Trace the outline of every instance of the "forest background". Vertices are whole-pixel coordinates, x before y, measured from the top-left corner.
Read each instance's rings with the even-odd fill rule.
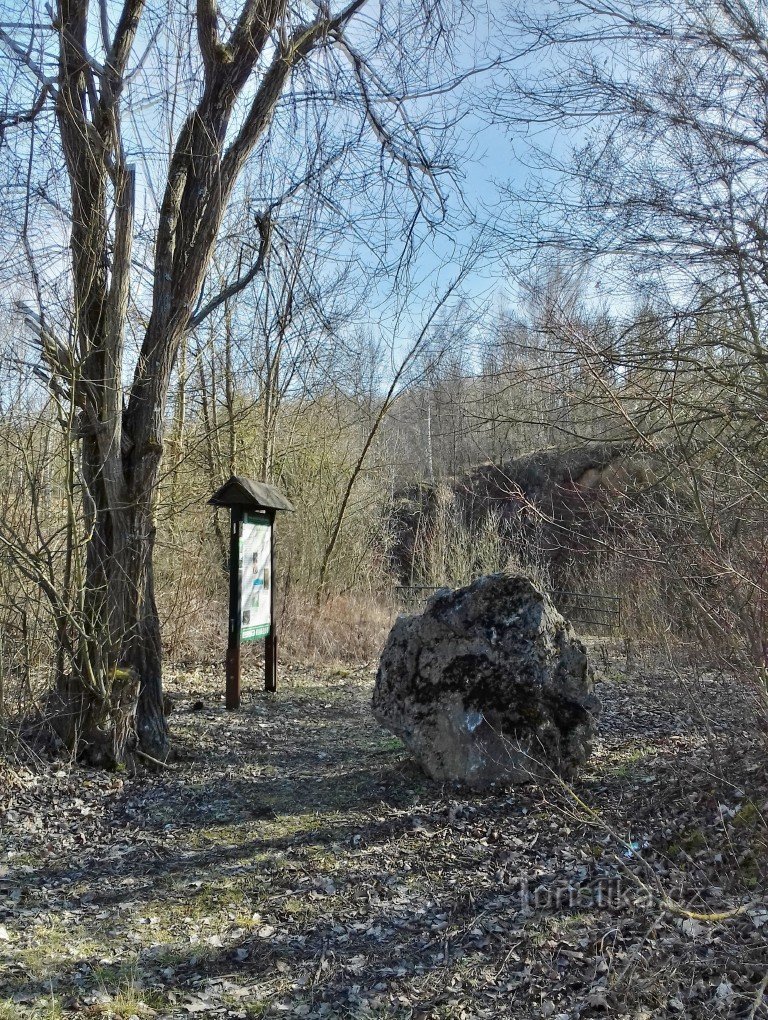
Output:
[[[3,291],[0,410],[0,718],[22,714],[54,686],[115,703],[120,663],[146,664],[155,637],[141,637],[108,604],[118,532],[141,534],[141,565],[129,580],[139,606],[157,600],[165,656],[174,661],[218,658],[225,644],[227,521],[206,505],[210,495],[232,472],[268,481],[288,495],[297,512],[278,521],[278,599],[283,647],[290,656],[373,660],[406,586],[458,584],[495,569],[524,569],[546,587],[623,597],[622,636],[764,678],[766,593],[765,462],[766,369],[765,20],[761,5],[741,0],[708,4],[557,3],[535,9],[350,8],[263,12],[261,45],[224,133],[241,159],[206,252],[185,236],[197,284],[190,286],[184,321],[147,384],[142,374],[158,344],[164,210],[183,133],[240,58],[237,34],[254,10],[137,8],[132,51],[118,54],[126,13],[103,4],[100,29],[83,4],[63,5],[57,17],[31,3],[3,13]],[[101,488],[114,452],[98,455],[100,426],[110,421],[120,442],[141,425],[134,397],[157,376],[166,387],[135,470],[149,502],[133,523],[120,522]],[[96,277],[120,314],[119,358],[84,313]],[[79,211],[84,172],[105,203],[95,228]],[[102,231],[84,277],[73,238],[85,228]],[[259,105],[281,59],[292,63],[268,109]],[[186,225],[209,213],[189,188]],[[67,119],[80,104],[87,130],[67,136]],[[210,153],[220,182],[228,164],[215,143]],[[121,450],[126,475],[138,444]],[[102,382],[107,351],[112,389]],[[265,115],[249,137],[254,110]]]

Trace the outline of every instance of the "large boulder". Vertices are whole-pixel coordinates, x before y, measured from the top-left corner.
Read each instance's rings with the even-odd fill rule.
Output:
[[[494,573],[456,591],[442,590],[431,597],[422,613],[399,617],[390,633],[381,657],[373,698],[373,712],[378,721],[400,737],[432,779],[457,780],[479,789],[496,782],[515,783],[551,778],[553,773],[569,779],[588,756],[598,708],[592,689],[585,647],[546,596],[526,577]]]

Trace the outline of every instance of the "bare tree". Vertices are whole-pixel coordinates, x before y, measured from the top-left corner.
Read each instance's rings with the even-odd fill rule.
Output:
[[[154,503],[163,451],[168,394],[178,353],[191,329],[253,282],[267,255],[276,199],[253,219],[257,243],[248,264],[216,294],[205,288],[217,241],[240,176],[252,155],[275,160],[267,144],[283,125],[283,150],[305,107],[336,102],[359,137],[368,129],[392,174],[385,187],[391,197],[402,187],[413,224],[428,207],[443,216],[438,165],[405,113],[407,99],[428,87],[420,59],[445,37],[446,24],[436,6],[423,9],[410,51],[404,39],[392,39],[390,12],[382,6],[350,36],[346,31],[367,1],[355,0],[334,10],[327,3],[287,5],[283,0],[243,0],[220,11],[213,0],[199,0],[190,22],[169,9],[152,11],[143,0],[125,0],[119,8],[104,0],[95,9],[85,0],[59,0],[54,14],[0,27],[0,39],[10,63],[2,124],[4,134],[32,127],[26,141],[12,150],[28,171],[20,228],[29,281],[24,317],[40,349],[49,386],[63,409],[76,409],[76,435],[80,450],[76,484],[82,516],[70,524],[85,536],[82,612],[67,615],[61,634],[68,664],[57,673],[56,726],[65,743],[95,761],[122,761],[138,739],[141,753],[164,760],[169,750],[161,686],[161,640],[153,586]],[[68,233],[70,266],[58,316],[45,298],[58,263],[36,256],[33,216],[36,209],[54,210]],[[54,168],[60,152],[68,181],[68,196],[56,199],[56,179],[35,177],[43,146]],[[168,95],[168,104],[140,120],[151,65],[154,86]],[[307,171],[284,159],[283,201],[295,193]],[[156,42],[167,31],[176,47],[176,63]],[[302,93],[293,106],[284,102],[299,82]],[[129,355],[135,340],[132,380]]]
[[[739,620],[764,615],[765,579],[761,563],[766,489],[763,427],[768,411],[765,335],[768,309],[766,96],[768,87],[766,7],[754,0],[666,3],[626,0],[566,0],[543,8],[522,3],[509,11],[508,36],[519,59],[496,98],[492,116],[509,124],[536,124],[535,189],[509,188],[510,263],[520,270],[519,251],[524,250],[540,266],[587,268],[580,292],[581,310],[602,300],[617,322],[610,331],[600,330],[556,300],[543,327],[564,362],[579,368],[578,400],[594,406],[596,415],[654,460],[668,485],[666,500],[657,510],[664,525],[645,552],[650,559],[669,562],[668,581],[673,587],[684,575],[690,596],[720,635],[741,633],[753,661],[765,660],[756,626],[746,635]]]

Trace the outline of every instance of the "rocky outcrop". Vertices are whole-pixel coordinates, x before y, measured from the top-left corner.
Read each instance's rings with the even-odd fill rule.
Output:
[[[547,449],[506,461],[503,465],[483,464],[438,485],[421,484],[400,490],[390,512],[392,538],[388,550],[392,570],[403,585],[434,582],[417,579],[427,576],[420,548],[437,525],[446,494],[452,502],[451,515],[461,531],[477,534],[491,513],[505,550],[520,562],[545,562],[554,589],[573,585],[575,568],[589,578],[595,559],[605,557],[606,547],[621,543],[628,506],[648,507],[649,512],[670,488],[669,471],[662,484],[664,458],[633,450],[627,443],[590,443],[567,449]]]
[[[442,590],[431,598],[422,613],[398,618],[390,634],[381,657],[373,698],[373,712],[378,721],[400,737],[433,779],[460,781],[479,789],[496,782],[515,783],[551,778],[553,772],[570,779],[588,756],[598,707],[592,691],[585,648],[548,598],[525,577],[493,574],[456,591]]]

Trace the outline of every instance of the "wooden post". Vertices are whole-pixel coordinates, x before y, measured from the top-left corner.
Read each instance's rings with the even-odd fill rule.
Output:
[[[276,606],[275,589],[275,557],[274,553],[275,541],[275,511],[271,509],[268,513],[270,524],[270,630],[265,639],[265,690],[269,692],[275,692],[277,688],[277,669],[278,647],[277,629],[275,613]]]
[[[229,615],[226,667],[225,705],[228,710],[238,709],[240,705],[241,668],[240,655],[241,603],[240,540],[242,530],[243,510],[241,506],[231,506],[230,538]]]
[[[228,709],[240,708],[241,672],[241,643],[243,639],[243,615],[247,610],[246,641],[265,639],[265,690],[275,693],[277,686],[278,630],[276,618],[274,528],[277,511],[294,512],[291,504],[275,487],[241,476],[234,475],[212,495],[208,502],[211,506],[230,509],[230,574],[228,640],[226,658],[226,677],[225,702]],[[257,542],[251,525],[263,526],[265,517],[269,533],[269,565],[261,562],[264,534]],[[241,569],[240,558],[247,513],[259,518],[248,524],[247,536],[252,560]],[[266,606],[262,597],[269,574],[269,625],[267,629],[264,610]],[[244,610],[242,589],[245,575],[250,581]],[[263,571],[263,579],[254,576],[254,570]]]

